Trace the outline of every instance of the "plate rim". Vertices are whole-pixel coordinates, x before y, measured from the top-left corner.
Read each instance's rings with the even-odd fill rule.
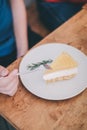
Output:
[[[47,46],[48,44],[48,46],[56,44],[56,45],[60,45],[61,47],[61,45],[65,46],[70,47],[81,53],[87,58],[87,56],[81,51],[73,46],[69,45],[66,44],[68,43],[60,43],[50,42],[52,43],[47,43],[39,45],[33,48],[25,55],[20,63],[19,68],[19,73],[20,71],[20,67],[23,61],[24,58],[25,60],[25,56],[26,58],[28,54],[29,56],[29,52],[30,54],[32,50],[33,51],[40,47]],[[46,100],[66,100],[74,97],[78,95],[83,92],[86,88],[85,86],[81,91],[80,90],[78,94],[74,94],[73,96],[59,99],[56,99],[44,97],[41,96],[36,94],[37,93],[33,93],[30,89],[29,90],[27,86],[26,88],[26,86],[22,80],[21,76],[22,77],[21,75],[20,78],[23,85],[29,92],[38,97]]]

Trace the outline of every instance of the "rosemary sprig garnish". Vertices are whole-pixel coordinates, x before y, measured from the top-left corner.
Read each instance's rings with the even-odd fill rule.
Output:
[[[43,60],[42,62],[32,63],[32,64],[27,66],[27,69],[33,70],[41,66],[42,65],[44,65],[52,62],[52,60],[50,59],[48,60]]]

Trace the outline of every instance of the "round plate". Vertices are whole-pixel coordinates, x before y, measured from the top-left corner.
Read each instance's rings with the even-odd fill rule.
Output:
[[[64,44],[60,43],[48,43],[50,44],[46,44],[42,45],[30,50],[24,57],[20,64],[19,71],[20,73],[22,73],[26,72],[27,73],[23,75],[21,74],[20,76],[20,78],[23,84],[27,90],[28,90],[35,95],[45,99],[52,100],[62,100],[70,98],[79,94],[85,89],[86,89],[87,85],[87,56],[77,49],[69,45]],[[78,74],[73,78],[68,80],[58,81],[54,83],[46,83],[43,78],[44,68],[45,67],[41,67],[35,71],[30,72],[27,68],[27,66],[33,63],[37,63],[42,61],[45,60],[51,59],[54,60],[61,52],[68,52],[78,63],[79,64],[78,69]]]

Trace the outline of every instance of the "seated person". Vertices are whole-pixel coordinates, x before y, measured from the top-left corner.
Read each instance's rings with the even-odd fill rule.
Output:
[[[66,21],[71,17],[77,13],[79,11],[80,11],[83,5],[83,4],[87,2],[87,0],[37,0],[37,4],[39,15],[41,20],[47,28],[51,31],[52,31],[58,27]]]
[[[17,58],[23,56],[28,50],[31,47],[40,40],[42,39],[42,38],[33,32],[32,32],[30,28],[29,29],[27,25],[26,12],[24,2],[23,0],[0,0],[0,93],[6,94],[7,95],[12,96],[16,93],[18,86],[18,78],[17,74],[18,70],[13,70],[10,74],[9,72],[5,67],[6,67],[11,63]],[[7,126],[6,130],[11,126],[3,120],[2,119],[0,115],[0,130],[4,130],[5,126]],[[31,39],[28,39],[28,35],[29,33],[29,38]],[[32,40],[33,38],[33,42]]]

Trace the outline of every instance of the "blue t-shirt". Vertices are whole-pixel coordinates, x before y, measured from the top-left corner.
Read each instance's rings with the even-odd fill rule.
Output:
[[[13,26],[12,17],[11,10],[9,2],[9,0],[0,0],[0,57],[1,57],[5,56],[9,54],[16,48],[14,35],[13,30]]]

